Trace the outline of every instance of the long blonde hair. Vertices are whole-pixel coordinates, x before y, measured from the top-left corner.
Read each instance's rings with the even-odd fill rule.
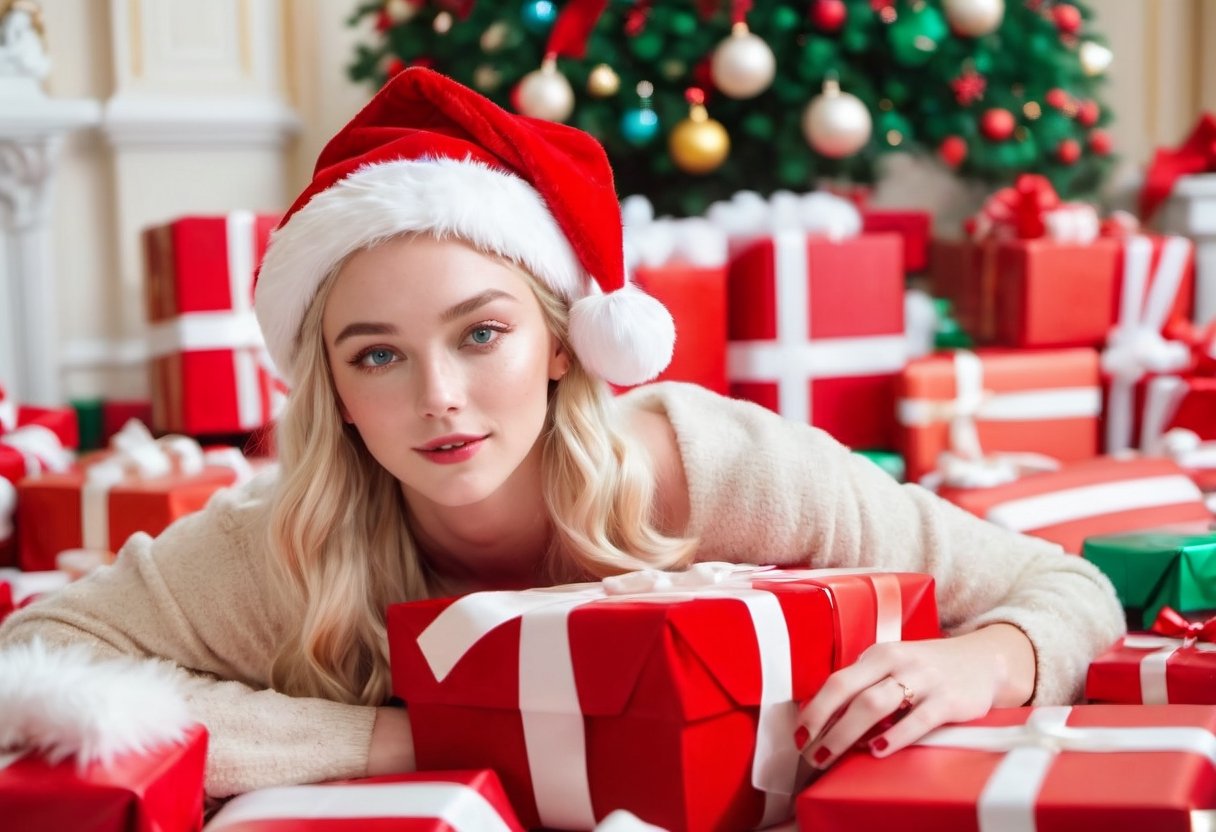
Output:
[[[298,342],[297,382],[277,427],[281,474],[270,512],[269,545],[280,602],[299,617],[299,625],[282,645],[270,668],[272,685],[285,693],[370,705],[381,705],[391,693],[384,610],[391,604],[426,597],[433,588],[410,533],[402,492],[396,479],[374,459],[353,427],[342,421],[322,335],[322,313],[340,266],[322,284],[303,321]],[[673,568],[691,561],[696,541],[662,535],[653,522],[655,482],[648,455],[616,423],[614,401],[603,382],[588,375],[570,349],[567,337],[568,304],[510,261],[504,261],[527,280],[539,302],[548,326],[570,355],[569,371],[552,389],[541,448],[544,494],[554,534],[546,558],[548,577],[555,582],[605,576],[643,567]]]

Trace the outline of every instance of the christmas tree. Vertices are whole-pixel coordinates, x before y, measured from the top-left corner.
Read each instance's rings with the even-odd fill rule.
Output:
[[[358,44],[350,77],[378,85],[408,65],[424,65],[446,73],[513,110],[578,126],[600,139],[613,162],[621,195],[645,194],[660,212],[689,216],[740,190],[808,190],[823,180],[873,182],[878,157],[890,151],[933,152],[960,176],[1003,185],[1024,171],[1045,174],[1065,198],[1095,193],[1111,165],[1110,114],[1096,96],[1111,57],[1083,3],[1046,0],[625,0],[372,0],[357,7],[350,23],[375,16],[375,42]]]

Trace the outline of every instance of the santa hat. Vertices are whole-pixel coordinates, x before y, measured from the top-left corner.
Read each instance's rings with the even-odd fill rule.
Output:
[[[255,287],[255,309],[272,359],[289,383],[294,381],[298,332],[321,281],[349,254],[407,231],[461,239],[517,263],[571,304],[569,334],[576,357],[591,373],[620,386],[652,380],[670,362],[675,336],[671,315],[659,302],[626,282],[620,210],[607,157],[599,143],[588,134],[564,125],[513,114],[441,74],[420,67],[401,71],[328,144],[319,157],[312,182],[296,200],[272,236]]]

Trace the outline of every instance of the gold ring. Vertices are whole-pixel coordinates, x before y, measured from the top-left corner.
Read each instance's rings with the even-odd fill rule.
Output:
[[[901,687],[903,694],[902,705],[910,707],[913,703],[914,697],[914,691],[908,686],[892,677],[892,680]]]

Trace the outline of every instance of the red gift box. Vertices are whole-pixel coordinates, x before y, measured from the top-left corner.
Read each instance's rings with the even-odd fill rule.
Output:
[[[1192,622],[1168,606],[1161,610],[1151,632],[1130,634],[1092,662],[1087,673],[1086,696],[1090,701],[1149,705],[1178,704],[1216,705],[1216,618]]]
[[[938,494],[972,513],[1011,530],[1033,535],[1060,544],[1067,552],[1080,554],[1084,538],[1195,521],[1210,521],[1213,515],[1204,505],[1202,493],[1181,468],[1171,460],[1151,458],[1117,459],[1105,457],[1066,465],[1057,471],[1029,475],[1013,482],[989,488],[965,488],[943,487]]]
[[[389,775],[322,784],[263,789],[243,794],[230,801],[206,826],[206,832],[339,832],[346,830],[375,832],[523,832],[496,774],[488,770]]]
[[[16,411],[16,427],[40,426],[49,430],[58,438],[59,442],[64,448],[73,449],[79,448],[80,438],[77,412],[72,408],[47,408],[28,406],[19,406]]]
[[[917,744],[880,759],[863,752],[848,754],[797,798],[799,829],[827,832],[896,828],[908,832],[951,830],[1037,830],[1041,832],[1073,832],[1078,829],[1100,829],[1116,832],[1192,830],[1191,811],[1216,808],[1216,735],[1216,708],[1184,705],[1145,707],[1122,705],[996,709],[981,719],[935,730]]]
[[[16,484],[29,476],[36,476],[46,472],[61,472],[70,469],[74,455],[62,445],[62,437],[75,438],[69,433],[65,433],[66,422],[58,419],[57,411],[50,411],[54,417],[44,423],[34,422],[0,435],[0,567],[15,565],[16,559],[16,532],[15,521],[17,498]],[[74,429],[74,418],[70,424]]]
[[[147,312],[151,323],[153,424],[157,431],[207,435],[247,432],[264,425],[272,416],[280,394],[278,384],[268,369],[261,333],[252,310],[253,277],[279,216],[234,212],[226,216],[184,218],[143,232],[147,277]]]
[[[201,829],[203,820],[203,778],[208,736],[201,725],[188,730],[183,744],[166,745],[142,754],[127,753],[106,765],[96,762],[79,771],[73,758],[52,765],[42,758],[22,757],[0,771],[0,814],[5,832],[44,832],[48,830],[72,830],[76,832],[175,832]]]
[[[727,331],[726,266],[708,267],[679,264],[671,264],[660,267],[636,267],[631,280],[644,291],[658,299],[671,313],[675,323],[677,338],[671,364],[655,379],[697,383],[719,393],[727,393],[726,368],[726,337]]]
[[[898,444],[905,457],[908,481],[917,481],[936,467],[940,453],[949,450],[971,458],[994,453],[1038,453],[1063,461],[1084,460],[1098,453],[1098,415],[1101,409],[1098,356],[1091,348],[1032,352],[990,351],[938,354],[911,361],[901,374],[897,385],[899,432]]]
[[[853,660],[873,641],[936,637],[939,633],[932,578],[924,575],[816,570],[767,571],[700,563],[687,573],[635,573],[595,584],[511,593],[488,593],[390,606],[388,628],[395,692],[409,703],[418,768],[488,767],[498,771],[526,827],[589,828],[614,809],[627,809],[646,821],[671,830],[742,829],[788,817],[799,757],[792,743],[797,702],[811,696],[833,670]],[[724,582],[694,583],[721,568],[738,571]]]
[[[927,268],[929,260],[929,240],[931,235],[932,219],[931,214],[926,211],[863,208],[861,212],[863,233],[870,234],[890,232],[899,234],[903,241],[903,260],[904,268],[907,273],[921,273]]]
[[[837,242],[796,232],[780,232],[747,245],[731,261],[728,280],[729,337],[727,367],[731,395],[760,403],[790,419],[820,427],[853,448],[891,447],[894,437],[894,378],[907,362],[908,347],[904,329],[904,281],[900,238],[894,234],[866,235]]]

